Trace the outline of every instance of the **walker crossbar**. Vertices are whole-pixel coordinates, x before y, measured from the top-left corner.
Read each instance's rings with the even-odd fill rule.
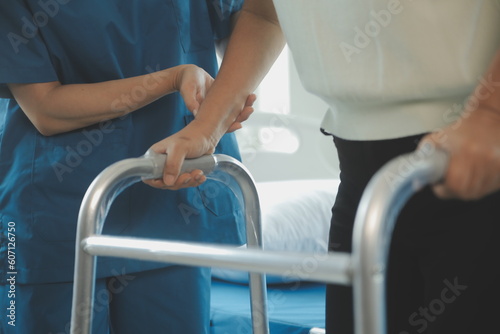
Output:
[[[279,275],[283,275],[283,280],[287,282],[287,276],[283,274],[288,272],[288,279],[295,279],[297,274],[291,268],[301,269],[301,278],[313,281],[350,285],[351,280],[350,269],[350,255],[341,253],[329,255],[310,253],[267,251],[259,249],[246,249],[203,243],[191,243],[162,241],[106,236],[94,236],[86,239],[82,244],[84,251],[92,255],[119,257],[141,260],[174,263],[196,266],[204,266],[223,267],[238,270]],[[299,263],[303,268],[297,268]],[[313,268],[315,272],[308,273]]]
[[[307,280],[353,285],[355,301],[355,329],[357,334],[386,334],[385,283],[387,256],[392,232],[397,214],[409,196],[427,184],[438,181],[445,172],[447,158],[445,154],[425,145],[420,151],[394,159],[382,168],[369,183],[361,201],[355,223],[352,255],[338,253],[322,254],[305,254],[265,251],[261,249],[261,235],[259,204],[255,186],[247,171],[238,161],[220,154],[190,161],[197,168],[203,169],[207,175],[218,170],[231,175],[237,182],[242,192],[247,223],[247,241],[249,249],[240,249],[232,247],[195,243],[172,242],[107,236],[101,236],[102,224],[112,200],[123,188],[137,181],[139,177],[157,177],[161,175],[165,157],[147,153],[143,158],[125,160],[109,167],[98,176],[85,196],[80,212],[78,231],[71,333],[90,334],[93,293],[95,257],[103,255],[199,266],[214,266],[249,271],[253,329],[255,334],[269,333],[267,315],[265,281],[261,273],[282,274],[285,280],[293,268],[300,268],[314,260],[315,270],[308,273]]]

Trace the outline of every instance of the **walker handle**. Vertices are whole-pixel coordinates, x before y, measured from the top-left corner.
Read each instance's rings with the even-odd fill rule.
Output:
[[[216,160],[214,155],[205,155],[198,158],[190,159],[185,159],[181,167],[181,173],[188,173],[192,171],[197,169],[202,170],[205,175],[211,174],[214,170],[216,164]],[[163,174],[163,170],[167,159],[167,154],[160,154],[155,152],[150,149],[145,153],[144,158],[153,160],[154,166],[150,176],[145,178],[153,178],[151,179],[161,178]]]
[[[362,333],[383,334],[387,333],[386,322],[386,272],[390,243],[397,216],[404,205],[410,197],[426,185],[434,184],[442,180],[447,169],[449,154],[429,143],[423,145],[415,152],[398,157],[390,161],[385,165],[372,177],[363,194],[359,205],[354,224],[352,260],[354,273],[353,278],[356,333]]]

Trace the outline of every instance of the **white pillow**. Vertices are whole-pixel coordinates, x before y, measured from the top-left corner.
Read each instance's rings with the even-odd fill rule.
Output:
[[[262,217],[263,243],[265,250],[301,252],[326,254],[331,215],[331,211],[337,192],[339,181],[331,179],[324,180],[298,180],[267,182],[257,183]],[[244,283],[248,282],[248,273],[240,271],[212,268],[212,275],[217,278],[233,282]],[[292,278],[267,275],[267,283],[277,283],[290,282]]]

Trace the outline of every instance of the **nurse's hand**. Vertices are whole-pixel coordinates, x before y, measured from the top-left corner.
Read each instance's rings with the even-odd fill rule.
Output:
[[[442,198],[457,198],[465,200],[474,200],[479,199],[500,189],[500,111],[487,106],[481,106],[474,110],[466,110],[460,119],[446,128],[424,137],[421,143],[430,142],[449,153],[449,165],[442,183],[433,187],[435,194]]]
[[[205,70],[195,65],[189,64],[177,66],[175,82],[175,88],[182,96],[188,110],[195,114],[199,108],[214,80]]]
[[[198,66],[189,64],[189,65],[179,65],[175,82],[175,88],[178,90],[182,97],[188,110],[190,111],[196,116],[199,108],[212,84],[214,80],[208,73]],[[247,120],[254,110],[253,105],[257,98],[255,94],[250,94],[247,99],[243,109],[232,125],[228,128],[227,132],[233,132],[241,128],[242,128],[242,123]]]

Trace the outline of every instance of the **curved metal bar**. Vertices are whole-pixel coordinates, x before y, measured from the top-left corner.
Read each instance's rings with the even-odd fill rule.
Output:
[[[429,146],[424,146],[421,150],[391,161],[377,173],[367,187],[360,204],[356,218],[353,239],[353,254],[297,254],[272,252],[255,249],[240,249],[191,243],[180,243],[140,239],[99,236],[108,210],[114,198],[126,187],[142,178],[156,178],[161,176],[166,157],[149,152],[141,158],[125,160],[108,167],[94,181],[86,194],[80,210],[77,237],[75,275],[71,334],[90,333],[91,325],[95,268],[94,256],[104,255],[196,265],[204,264],[251,271],[252,322],[255,334],[265,334],[269,333],[267,317],[265,277],[258,273],[284,274],[294,268],[314,263],[316,269],[308,274],[307,279],[326,282],[345,284],[354,283],[356,333],[386,334],[385,311],[385,274],[389,244],[397,213],[411,194],[425,185],[440,180],[446,168],[447,155]],[[247,224],[247,242],[249,248],[260,248],[262,238],[258,197],[252,178],[244,166],[230,157],[216,155],[185,162],[184,169],[201,168],[209,178],[218,180],[228,185],[244,205]]]
[[[443,177],[446,170],[448,157],[444,152],[437,150],[431,145],[424,145],[420,150],[397,158],[391,161],[375,174],[369,183],[362,197],[355,220],[353,239],[353,250],[352,255],[355,316],[355,333],[364,333],[383,334],[387,333],[386,322],[386,310],[385,295],[386,271],[390,242],[397,215],[410,196],[426,185],[437,182]]]
[[[86,253],[97,256],[108,256],[150,261],[173,263],[196,266],[212,266],[252,272],[282,275],[283,282],[295,281],[299,277],[305,280],[350,285],[352,281],[350,264],[351,260],[350,255],[345,253],[334,253],[328,254],[292,252],[286,251],[268,251],[260,249],[251,249],[202,243],[147,240],[130,237],[126,238],[100,235],[87,238],[81,243]]]
[[[81,246],[81,242],[88,237],[101,233],[104,220],[111,204],[118,194],[128,186],[138,181],[143,177],[148,177],[158,169],[155,159],[133,158],[117,162],[104,170],[91,184],[84,197],[79,213],[76,238],[74,283],[73,292],[71,327],[71,334],[90,334],[92,326],[92,315],[95,280],[95,257],[84,252]]]
[[[236,181],[243,197],[241,203],[245,210],[246,231],[247,245],[248,248],[262,248],[262,232],[260,210],[258,195],[255,183],[250,173],[245,166],[229,156],[221,155],[216,155],[217,169],[212,173],[211,177],[222,182],[230,187],[238,198],[238,190],[231,186],[231,180],[227,180],[226,175],[231,176],[232,180]],[[267,308],[267,289],[265,276],[261,273],[251,272],[249,274],[250,295],[252,322],[254,330],[254,334],[269,334]]]
[[[95,279],[95,257],[85,252],[82,243],[92,236],[101,234],[104,221],[110,206],[119,193],[132,184],[146,178],[157,178],[162,176],[166,156],[149,151],[142,157],[120,161],[108,167],[93,181],[84,197],[78,218],[73,296],[71,323],[71,334],[90,334],[92,326],[92,314]],[[208,176],[216,180],[227,181],[223,175],[229,175],[234,182],[226,182],[237,195],[239,190],[233,186],[235,181],[244,197],[240,200],[244,203],[247,228],[247,243],[249,247],[261,248],[262,244],[259,203],[256,189],[252,179],[245,167],[237,160],[227,156],[219,155],[213,155],[185,161],[182,171],[189,171],[195,169],[201,169]],[[267,305],[265,276],[261,274],[250,274],[250,280],[253,324],[258,326],[259,333],[265,334],[269,333],[267,317]]]

